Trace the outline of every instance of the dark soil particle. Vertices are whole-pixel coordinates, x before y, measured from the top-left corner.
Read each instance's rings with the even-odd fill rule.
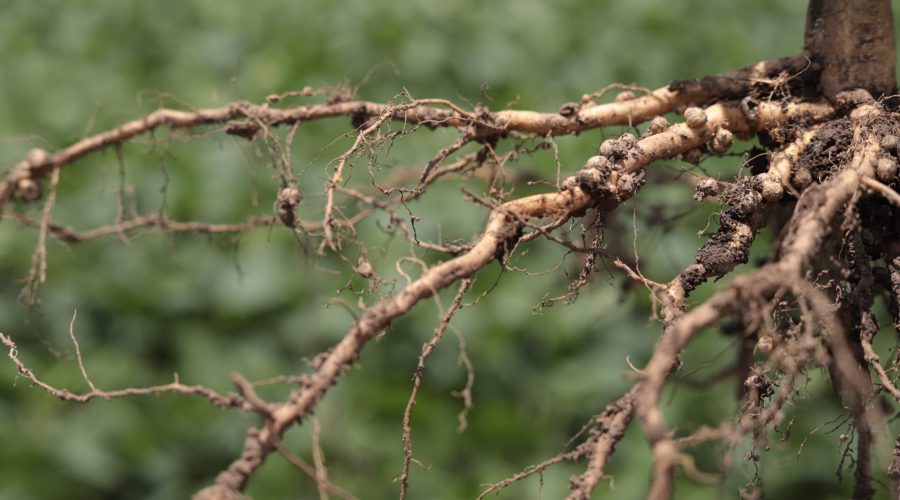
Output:
[[[689,266],[678,276],[685,290],[689,292],[711,277],[724,275],[732,270],[739,264],[747,262],[749,257],[749,249],[755,235],[754,226],[749,215],[737,208],[730,208],[721,213],[719,229],[711,235],[708,242],[697,252],[694,265]]]
[[[850,160],[852,135],[849,119],[843,118],[828,123],[814,136],[796,164],[796,168],[808,170],[816,181],[821,182],[841,166]]]
[[[862,240],[868,254],[874,259],[881,257],[887,242],[900,240],[900,209],[885,199],[880,195],[874,193],[868,196],[863,196],[858,203],[858,209],[862,231]]]

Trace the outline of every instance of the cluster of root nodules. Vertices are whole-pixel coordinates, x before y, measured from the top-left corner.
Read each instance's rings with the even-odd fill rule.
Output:
[[[459,339],[465,383],[455,395],[460,398],[459,430],[478,406],[473,367],[479,360],[466,354],[464,339],[451,323],[456,312],[479,302],[468,294],[481,269],[497,263],[513,273],[516,254],[539,239],[583,257],[581,270],[562,298],[572,301],[600,269],[613,269],[651,295],[662,333],[642,367],[632,365],[634,386],[599,411],[561,453],[485,489],[482,497],[564,461],[582,463],[585,470],[570,481],[569,498],[586,499],[608,475],[607,466],[626,430],[638,425],[652,450],[650,498],[671,498],[677,479],[722,484],[738,462],[750,471],[772,454],[772,442],[786,439],[798,418],[792,410],[810,375],[822,368],[845,409],[837,470],[840,479],[852,476],[854,497],[869,498],[880,489],[900,495],[900,444],[894,449],[889,423],[900,396],[896,383],[900,357],[875,350],[876,334],[900,326],[900,202],[898,172],[900,145],[897,109],[861,90],[843,93],[831,104],[815,95],[816,68],[803,56],[760,63],[699,81],[681,81],[657,90],[614,84],[549,113],[464,108],[445,99],[416,99],[405,93],[386,103],[364,102],[345,89],[310,89],[271,96],[263,103],[236,102],[219,108],[184,111],[163,109],[55,152],[35,150],[13,167],[0,185],[3,214],[40,234],[23,296],[32,305],[49,273],[46,256],[50,237],[72,244],[111,236],[127,243],[130,234],[147,229],[230,235],[263,227],[292,233],[309,257],[337,255],[351,278],[346,287],[358,303],[336,300],[353,313],[343,339],[323,353],[303,353],[310,361],[304,372],[255,383],[234,375],[235,394],[222,395],[199,385],[170,384],[142,389],[99,390],[88,378],[79,353],[78,364],[91,391],[80,395],[48,384],[26,366],[12,337],[0,334],[15,368],[34,384],[69,402],[171,392],[203,396],[213,405],[256,413],[259,421],[247,430],[243,451],[198,498],[236,498],[271,454],[277,452],[315,480],[322,495],[351,496],[329,481],[318,439],[310,466],[280,440],[289,428],[310,421],[316,406],[363,355],[363,346],[387,333],[392,322],[423,301],[435,299],[440,313],[433,338],[422,347],[402,423],[402,469],[398,471],[400,497],[419,487],[409,471],[416,462],[412,420],[428,357],[449,330]],[[257,216],[227,225],[173,220],[164,213],[136,214],[124,177],[115,223],[84,231],[53,222],[58,183],[84,156],[113,146],[119,152],[134,137],[168,126],[174,134],[210,125],[248,142],[279,182]],[[692,173],[671,181],[692,180],[695,203],[713,201],[720,208],[693,260],[674,276],[647,277],[632,256],[630,227],[618,234],[614,212],[653,179],[658,163],[680,161]],[[722,370],[734,383],[738,411],[718,425],[694,428],[665,420],[663,391],[674,378],[689,383],[694,367],[683,365],[682,356],[701,332],[711,327],[734,339],[735,362]],[[413,203],[428,203],[434,186],[451,179],[467,181],[459,200],[484,207],[482,232],[469,241],[428,241],[420,236]],[[324,180],[292,165],[292,143],[310,122],[331,117],[349,118],[348,147],[325,166]],[[459,133],[423,165],[385,169],[378,157],[411,135],[442,126]],[[580,166],[561,165],[554,136],[584,133],[601,127],[627,127],[628,132],[607,139]],[[386,263],[381,241],[363,241],[361,225],[369,223],[408,245],[408,255]],[[691,456],[692,449],[712,443],[723,449],[719,470],[701,470]],[[738,177],[725,179],[701,165],[712,154],[742,162]],[[517,159],[551,148],[557,163],[544,171],[524,172]],[[265,401],[254,389],[262,383],[286,383],[292,391],[284,401]],[[766,493],[763,472],[742,484],[741,495],[759,499]],[[741,160],[733,153],[735,140],[757,137],[760,144]],[[758,233],[768,230],[774,243],[748,263]],[[729,275],[733,278],[708,286],[715,293],[700,303],[688,299],[700,286]],[[525,184],[546,186],[541,193],[520,197],[515,194]],[[448,309],[439,301],[440,290],[458,289]],[[623,90],[612,102],[597,102],[612,88]],[[29,216],[24,208],[37,201],[38,216]],[[295,99],[317,99],[323,101],[293,105]],[[425,254],[438,255],[437,263],[426,263]]]

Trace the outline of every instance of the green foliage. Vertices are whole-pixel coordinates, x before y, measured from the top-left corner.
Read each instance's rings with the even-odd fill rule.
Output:
[[[7,0],[0,20],[0,97],[0,165],[11,166],[33,146],[52,150],[162,106],[181,108],[216,106],[242,98],[260,103],[269,93],[350,82],[363,98],[384,102],[405,89],[415,97],[444,97],[460,103],[550,111],[614,81],[654,87],[673,79],[697,77],[801,50],[804,7],[801,2],[536,1],[277,1],[87,2]],[[336,296],[354,307],[362,295],[343,286],[354,277],[348,263],[334,256],[316,262],[283,230],[258,229],[235,238],[148,233],[124,242],[114,237],[69,247],[52,240],[40,308],[27,310],[15,301],[38,234],[7,220],[0,225],[0,331],[15,336],[23,360],[48,382],[75,390],[84,389],[68,336],[68,324],[77,308],[76,330],[91,378],[104,389],[167,383],[176,371],[184,382],[229,391],[231,371],[255,380],[305,369],[304,362],[342,337],[352,318],[343,307],[327,302]],[[624,284],[618,273],[599,273],[575,303],[536,308],[544,299],[564,294],[579,260],[548,242],[538,242],[513,264],[537,272],[561,268],[537,277],[501,272],[496,265],[481,274],[469,299],[498,284],[477,306],[462,310],[452,323],[465,337],[477,377],[467,431],[458,434],[456,415],[463,405],[450,394],[466,382],[454,336],[448,334],[427,367],[413,426],[414,456],[426,466],[412,470],[412,498],[469,498],[491,483],[553,455],[593,415],[630,386],[626,356],[641,366],[659,333],[646,291]],[[61,402],[27,384],[7,362],[0,367],[0,499],[61,498],[182,498],[206,484],[239,453],[244,431],[257,417],[215,409],[200,399],[173,395],[76,404]],[[138,210],[148,214],[164,209],[175,219],[230,223],[270,210],[278,183],[268,155],[213,128],[189,137],[162,130],[124,146],[121,165],[113,150],[87,157],[63,171],[55,221],[84,229],[115,221],[121,180],[135,188]],[[331,391],[317,412],[332,481],[363,498],[394,498],[401,461],[400,424],[418,351],[438,321],[437,306],[424,302],[363,353],[362,362]],[[641,269],[652,279],[666,281],[689,262],[702,241],[695,232],[715,220],[711,204],[666,229],[652,213],[672,216],[694,206],[684,186],[647,187],[635,200],[637,237],[632,236],[632,205],[623,207],[606,234],[612,251],[641,255]],[[725,497],[751,478],[757,466],[766,471],[771,498],[788,498],[794,491],[825,499],[839,460],[837,434],[814,433],[803,451],[821,459],[795,461],[792,450],[817,426],[840,415],[839,405],[813,397],[826,392],[818,377],[791,437],[754,465],[735,449]],[[292,156],[307,195],[302,216],[315,220],[329,163],[348,147],[346,118],[301,125]],[[410,207],[421,220],[422,239],[470,239],[479,232],[487,211],[463,201],[458,182],[447,182]],[[678,385],[666,416],[682,430],[719,421],[734,412],[734,379],[700,390]],[[609,465],[617,490],[601,487],[596,496],[634,498],[644,494],[650,453],[635,425]],[[275,454],[249,485],[255,498],[314,498],[315,484]],[[420,131],[401,140],[379,157],[378,176],[420,164],[453,139],[453,131]],[[505,498],[557,497],[583,465],[567,463],[507,489]],[[694,377],[709,376],[734,353],[734,339],[712,331],[685,356],[685,366],[703,367]],[[409,251],[407,243],[387,237],[373,221],[360,226],[362,240],[374,243],[378,272],[402,285],[391,258]],[[624,128],[558,138],[564,172],[576,169],[607,134],[619,134]],[[553,181],[556,169],[551,151],[509,165]],[[309,425],[288,431],[284,443],[309,460]],[[717,489],[682,480],[679,496],[705,498]],[[709,175],[735,171],[738,157],[703,163]],[[687,166],[673,162],[655,167],[663,180],[677,177]],[[718,470],[718,448],[700,456],[703,470]],[[363,161],[353,166],[360,185],[368,184]],[[286,390],[271,388],[262,395],[278,401]],[[16,207],[37,216],[40,205]],[[708,295],[715,285],[699,290],[697,299]]]

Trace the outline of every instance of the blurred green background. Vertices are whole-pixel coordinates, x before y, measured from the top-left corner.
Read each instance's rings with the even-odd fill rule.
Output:
[[[0,165],[10,167],[33,146],[53,150],[163,106],[181,109],[218,106],[241,98],[261,103],[266,95],[303,88],[350,84],[365,100],[386,101],[405,89],[414,97],[444,97],[461,104],[551,111],[613,81],[656,87],[676,78],[697,77],[800,51],[806,2],[598,1],[296,1],[228,2],[208,0],[142,2],[5,0],[0,18]],[[386,216],[376,216],[358,228],[384,286],[371,293],[351,269],[359,250],[349,243],[344,258],[307,254],[283,227],[217,237],[156,232],[73,245],[50,241],[47,281],[39,291],[40,307],[29,309],[16,300],[37,241],[37,232],[6,219],[0,226],[0,331],[13,336],[26,363],[48,382],[74,390],[85,390],[67,334],[71,316],[92,381],[104,389],[167,383],[177,371],[182,381],[230,392],[229,374],[236,371],[253,380],[302,371],[306,360],[341,339],[352,319],[350,310],[403,286],[393,262],[410,252],[408,243],[385,232]],[[490,484],[557,453],[585,422],[630,387],[626,357],[641,367],[659,334],[647,292],[602,267],[575,303],[538,307],[545,299],[564,295],[581,262],[550,242],[535,242],[512,263],[538,276],[491,267],[480,274],[467,302],[495,286],[478,304],[459,313],[452,323],[465,338],[476,376],[468,430],[456,433],[461,401],[450,394],[466,383],[456,338],[449,334],[431,357],[413,418],[414,464],[410,497],[420,499],[471,498]],[[58,401],[17,376],[12,364],[0,360],[0,499],[184,498],[206,484],[240,452],[244,430],[259,420],[254,415],[218,410],[197,397],[168,395],[77,404]],[[123,146],[121,164],[113,150],[92,155],[63,170],[54,221],[85,229],[114,222],[122,183],[130,188],[139,213],[165,212],[175,219],[230,223],[270,211],[279,182],[267,151],[211,127],[190,135],[160,130]],[[328,395],[316,412],[332,481],[361,498],[396,498],[402,453],[400,423],[419,349],[438,322],[438,308],[427,300],[364,351],[361,362]],[[848,496],[852,473],[838,486],[841,409],[820,373],[814,371],[788,416],[795,423],[785,440],[775,434],[760,462],[747,462],[745,449],[702,448],[696,457],[701,470],[718,471],[723,452],[732,460],[725,483],[708,487],[680,477],[677,498],[731,498],[760,471],[768,498],[840,498]],[[652,279],[665,282],[685,266],[704,240],[696,232],[716,223],[714,203],[694,207],[682,178],[687,165],[671,162],[653,167],[652,183],[612,218],[606,236],[611,253],[640,256],[641,270]],[[305,194],[302,217],[319,221],[328,166],[351,144],[349,120],[342,118],[301,125],[291,156]],[[423,239],[470,239],[480,232],[487,210],[465,201],[459,185],[485,194],[483,180],[445,181],[412,205]],[[675,383],[664,411],[680,433],[727,418],[735,411],[735,379],[701,388]],[[647,490],[649,450],[635,425],[621,443],[595,498],[638,498]],[[373,175],[384,180],[396,169],[416,169],[454,139],[454,132],[422,130],[379,152]],[[314,483],[275,453],[254,477],[246,493],[260,499],[316,498]],[[702,380],[735,359],[735,338],[710,331],[685,354],[686,377]],[[569,476],[583,472],[583,464],[563,464],[505,489],[501,498],[559,498],[565,493]],[[606,136],[628,130],[616,127],[557,139],[564,173],[575,171]],[[552,152],[544,151],[506,167],[552,183],[557,173]],[[309,424],[288,431],[284,443],[310,461]],[[742,158],[705,160],[701,168],[714,177],[735,175]],[[357,161],[351,185],[371,190],[366,161]],[[754,259],[764,258],[770,235],[763,233],[754,249]],[[276,402],[288,389],[274,385],[261,391]],[[507,185],[513,196],[549,188]],[[41,204],[14,207],[36,217]],[[715,290],[715,283],[696,292],[695,302]],[[431,264],[442,256],[420,251],[417,255]],[[441,294],[446,306],[454,290]]]

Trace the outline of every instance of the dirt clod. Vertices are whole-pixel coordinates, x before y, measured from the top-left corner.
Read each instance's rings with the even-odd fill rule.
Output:
[[[750,214],[757,210],[763,200],[762,189],[764,182],[769,181],[768,176],[759,175],[761,176],[743,177],[733,184],[727,184],[720,194],[720,198],[723,202],[736,208],[745,214]]]
[[[696,254],[695,263],[680,273],[678,278],[686,292],[690,292],[710,277],[721,276],[730,272],[739,264],[746,263],[749,257],[749,249],[755,237],[756,231],[761,221],[753,214],[749,214],[738,208],[729,208],[721,213],[719,228]],[[744,191],[754,193],[757,197],[761,196],[754,191],[748,190],[745,186]]]
[[[820,182],[827,178],[842,165],[847,163],[851,157],[852,128],[848,119],[839,119],[831,122],[821,128],[815,135],[797,162],[792,178],[792,183],[798,189],[803,189],[813,180]]]
[[[695,187],[695,191],[693,195],[693,201],[700,202],[707,198],[717,196],[721,190],[721,184],[716,179],[710,178],[705,178],[699,181]]]

